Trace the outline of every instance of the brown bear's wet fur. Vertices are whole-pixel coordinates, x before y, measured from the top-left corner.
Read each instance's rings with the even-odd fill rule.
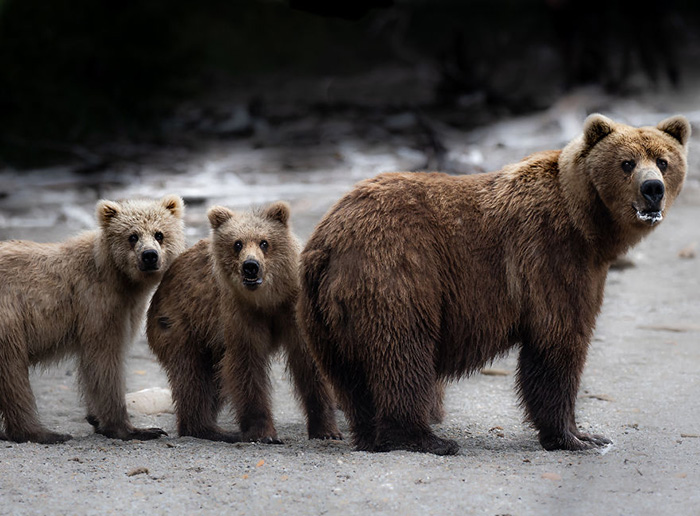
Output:
[[[48,431],[39,421],[28,374],[29,366],[59,360],[67,355],[77,355],[79,378],[88,411],[87,418],[99,434],[122,439],[151,439],[163,434],[163,430],[134,428],[129,421],[124,397],[123,360],[126,348],[140,328],[149,296],[171,262],[185,247],[182,218],[183,202],[178,196],[168,196],[159,201],[99,202],[96,210],[100,229],[79,235],[64,242],[47,244],[24,241],[0,242],[0,407],[0,411],[5,427],[4,438],[21,442],[55,443],[70,439],[69,435]]]
[[[289,209],[286,203],[275,203],[260,213],[236,213],[222,207],[212,207],[208,214],[212,230],[211,237],[198,243],[182,255],[169,270],[153,298],[147,319],[147,333],[150,346],[167,372],[176,408],[179,435],[231,442],[243,440],[279,443],[271,411],[269,372],[271,354],[282,346],[286,352],[288,365],[306,413],[309,438],[340,438],[333,411],[334,402],[327,385],[320,375],[301,338],[296,320],[295,305],[299,289],[298,274],[299,244],[288,226]],[[232,401],[242,433],[226,432],[217,425],[217,416],[224,399]],[[246,263],[256,262],[254,270],[245,275]]]
[[[598,114],[587,118],[582,135],[560,151],[541,152],[493,173],[457,177],[434,173],[388,173],[360,183],[331,209],[316,228],[302,254],[299,317],[311,350],[332,385],[347,416],[357,449],[377,451],[403,449],[445,454],[457,453],[457,443],[437,437],[428,426],[442,380],[470,374],[518,344],[520,348],[516,385],[528,420],[534,425],[544,448],[576,450],[610,442],[606,438],[579,433],[575,420],[575,401],[610,262],[644,237],[663,216],[680,191],[686,174],[686,145],[691,129],[684,117],[669,118],[657,126],[638,129],[616,123]]]

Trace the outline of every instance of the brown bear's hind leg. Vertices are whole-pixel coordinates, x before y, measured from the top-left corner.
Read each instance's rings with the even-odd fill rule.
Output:
[[[519,357],[517,376],[518,389],[528,420],[532,422],[539,434],[539,441],[546,450],[562,449],[575,451],[589,449],[612,442],[603,436],[580,434],[575,423],[575,404],[579,383],[586,357],[587,343],[582,340],[574,341],[569,338],[555,348],[542,349],[537,347],[535,341],[523,342]]]
[[[44,444],[62,443],[72,438],[71,435],[52,432],[43,427],[38,419],[35,399],[32,392],[29,377],[27,360],[12,353],[13,349],[5,342],[0,341],[0,347],[3,351],[3,355],[0,359],[0,414],[3,418],[5,423],[5,439],[17,442],[34,442]]]
[[[296,393],[302,402],[306,413],[308,434],[309,438],[341,440],[342,436],[337,426],[334,410],[334,401],[328,385],[318,369],[298,331],[289,329],[286,342],[287,346],[287,361],[295,386]],[[295,327],[292,322],[287,327]]]
[[[442,394],[430,356],[434,345],[428,338],[410,337],[410,330],[402,333],[395,327],[390,337],[376,340],[369,345],[370,349],[381,350],[380,355],[373,358],[371,368],[381,367],[382,371],[375,371],[374,378],[382,378],[382,382],[372,382],[373,399],[377,410],[376,420],[377,430],[375,451],[386,451],[402,449],[439,455],[454,455],[459,451],[459,447],[455,441],[440,438],[433,433],[429,425],[431,420],[435,415],[436,408],[441,406],[436,399]]]

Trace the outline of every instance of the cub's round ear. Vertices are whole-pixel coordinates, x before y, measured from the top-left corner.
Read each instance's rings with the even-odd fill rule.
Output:
[[[663,120],[657,125],[657,129],[670,135],[684,146],[686,145],[691,133],[691,127],[689,121],[683,116],[677,115]]]
[[[265,217],[271,220],[279,222],[286,226],[288,223],[290,215],[290,207],[288,203],[283,201],[278,201],[268,206],[263,213]]]
[[[592,147],[608,135],[613,132],[615,123],[610,119],[600,114],[596,113],[588,116],[584,122],[583,132],[585,144],[589,147]]]
[[[224,223],[234,217],[234,212],[222,206],[213,206],[208,210],[207,214],[210,224],[211,228],[215,230],[219,228]]]
[[[121,206],[117,202],[106,200],[100,200],[96,206],[96,216],[100,226],[105,227],[109,225],[119,214],[121,210]]]
[[[184,214],[184,202],[180,196],[174,195],[167,195],[161,199],[161,203],[164,208],[171,212],[172,215],[178,218],[182,218]]]

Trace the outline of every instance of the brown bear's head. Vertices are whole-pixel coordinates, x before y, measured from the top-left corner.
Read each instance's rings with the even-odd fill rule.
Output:
[[[260,211],[252,212],[235,212],[221,206],[215,206],[209,209],[208,216],[212,230],[211,247],[216,275],[239,297],[259,307],[277,305],[287,300],[298,288],[298,268],[299,243],[292,233],[289,224],[289,205],[284,202],[277,202]]]
[[[687,144],[691,131],[690,124],[683,116],[675,116],[664,120],[655,127],[645,127],[637,128],[615,122],[601,114],[593,114],[586,119],[582,136],[568,144],[562,152],[560,163],[562,174],[562,183],[570,198],[576,199],[576,216],[585,216],[585,210],[580,208],[586,203],[592,207],[590,194],[600,199],[611,217],[621,228],[628,228],[633,233],[642,234],[661,221],[671,205],[680,192],[685,178],[687,166]]]
[[[96,210],[101,232],[97,261],[103,264],[108,263],[108,257],[119,270],[134,282],[157,282],[172,262],[185,248],[184,225],[183,221],[184,203],[180,197],[170,194],[159,201],[132,200],[117,202],[106,200],[99,201]]]

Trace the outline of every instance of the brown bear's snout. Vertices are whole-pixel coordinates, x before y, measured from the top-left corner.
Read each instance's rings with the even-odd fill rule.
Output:
[[[647,208],[648,211],[660,211],[660,204],[664,196],[665,190],[663,182],[659,180],[647,180],[642,183],[640,190],[641,194],[648,203]]]
[[[143,251],[141,255],[141,266],[142,270],[147,271],[154,271],[159,269],[159,255],[157,251],[152,249],[148,249]]]
[[[260,264],[257,260],[249,259],[243,262],[242,266],[243,284],[247,287],[252,290],[262,283],[262,277],[260,277],[260,273],[261,269]]]

